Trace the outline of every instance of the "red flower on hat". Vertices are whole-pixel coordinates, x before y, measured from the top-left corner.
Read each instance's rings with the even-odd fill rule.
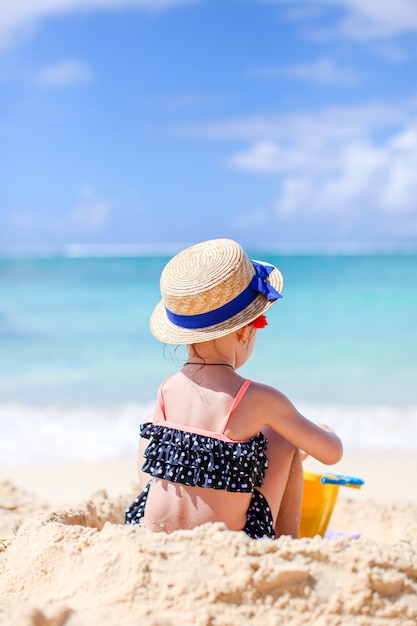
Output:
[[[258,329],[264,328],[264,327],[268,325],[267,319],[265,315],[261,315],[253,321],[252,320],[251,325]]]

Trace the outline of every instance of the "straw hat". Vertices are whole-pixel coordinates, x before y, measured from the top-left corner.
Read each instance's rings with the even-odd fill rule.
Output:
[[[220,337],[245,326],[267,311],[278,298],[283,287],[283,278],[279,270],[270,264],[250,260],[238,243],[229,239],[214,239],[197,244],[179,253],[168,262],[161,274],[160,285],[162,300],[153,311],[150,322],[150,328],[153,335],[162,342],[173,344],[188,344],[199,343]]]

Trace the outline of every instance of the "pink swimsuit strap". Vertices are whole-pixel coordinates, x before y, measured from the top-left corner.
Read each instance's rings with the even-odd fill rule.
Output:
[[[236,441],[223,434],[234,411],[240,402],[251,383],[251,380],[246,379],[240,388],[237,394],[234,398],[230,408],[222,422],[218,432],[214,431],[210,431],[198,428],[191,428],[182,424],[171,422],[166,419],[166,415],[162,393],[163,384],[167,381],[163,381],[158,390],[158,404],[161,410],[163,417],[163,426],[171,427],[183,431],[212,437],[214,436],[218,439],[226,441]],[[161,421],[157,424],[161,425]]]
[[[219,430],[219,434],[224,434],[224,430],[225,431],[231,416],[233,412],[236,408],[240,402],[249,386],[252,380],[246,379],[240,388],[232,403],[232,404],[221,425]]]

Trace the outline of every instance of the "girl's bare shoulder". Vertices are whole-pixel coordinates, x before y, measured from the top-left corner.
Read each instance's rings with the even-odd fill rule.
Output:
[[[287,396],[275,387],[262,383],[252,381],[252,382],[249,388],[251,398],[253,401],[262,403],[266,402],[266,403],[270,402],[284,405],[291,404]]]

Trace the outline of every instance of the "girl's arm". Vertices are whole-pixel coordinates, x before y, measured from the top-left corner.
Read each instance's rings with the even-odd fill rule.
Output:
[[[330,465],[338,462],[343,454],[342,442],[336,434],[313,423],[301,414],[284,394],[269,386],[256,384],[257,394],[259,396],[257,404],[260,410],[258,415],[262,415],[263,421],[294,445],[323,463]]]

